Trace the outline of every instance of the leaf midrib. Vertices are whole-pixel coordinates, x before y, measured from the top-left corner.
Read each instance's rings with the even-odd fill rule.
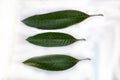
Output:
[[[41,63],[52,63],[50,64],[59,63],[57,64],[62,63],[67,63],[78,62],[80,60],[75,59],[77,60],[69,61],[55,61],[51,62],[51,61],[40,62]],[[39,64],[39,62],[28,62],[26,63],[34,63]]]
[[[47,21],[58,20],[62,20],[71,19],[75,18],[73,19],[79,18],[83,18],[83,17],[87,18],[84,16],[80,16],[82,17],[76,16],[72,16],[74,17],[70,17],[64,18],[66,17],[62,18],[64,17],[58,18],[50,18],[42,19],[42,21]],[[89,17],[89,15],[85,15],[88,17]],[[39,20],[39,19],[38,18],[38,20]]]
[[[34,41],[43,40],[77,40],[75,39],[29,39],[30,41]]]

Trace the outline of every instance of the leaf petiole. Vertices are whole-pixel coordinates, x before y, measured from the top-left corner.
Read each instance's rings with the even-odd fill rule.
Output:
[[[84,39],[77,39],[77,41],[86,41],[86,39],[82,38]]]
[[[92,60],[89,58],[83,58],[85,59],[81,59],[78,61],[88,60]]]
[[[102,14],[93,14],[95,15],[90,15],[90,17],[97,16],[105,16]]]

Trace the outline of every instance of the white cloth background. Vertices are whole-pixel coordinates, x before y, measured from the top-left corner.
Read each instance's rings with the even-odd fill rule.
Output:
[[[0,42],[0,48],[1,46],[0,55],[1,53],[0,60],[0,80],[44,80],[48,79],[55,80],[67,80],[65,79],[72,80],[120,80],[120,76],[119,78],[120,72],[120,54],[119,56],[120,49],[119,51],[120,43],[119,44],[120,36],[119,38],[120,30],[120,1],[118,0],[70,0],[17,0],[1,0],[0,3],[0,29],[1,27],[0,34],[1,39]],[[21,23],[20,21],[25,18],[29,16],[41,13],[45,13],[59,10],[63,10],[64,9],[74,9],[79,10],[85,12],[89,14],[97,14],[101,13],[104,14],[104,17],[92,17],[79,24],[70,27],[65,29],[60,30],[56,30],[60,32],[65,32],[71,34],[77,38],[84,38],[84,37],[88,40],[85,42],[78,42],[70,46],[59,48],[48,49],[41,47],[35,46],[25,41],[25,40],[28,36],[43,32],[48,32],[47,30],[43,31],[28,27]],[[21,64],[21,62],[31,57],[41,55],[52,54],[50,53],[54,54],[58,53],[70,55],[79,58],[89,57],[93,60],[89,61],[86,61],[80,62],[74,67],[69,70],[61,72],[50,72],[33,68]]]

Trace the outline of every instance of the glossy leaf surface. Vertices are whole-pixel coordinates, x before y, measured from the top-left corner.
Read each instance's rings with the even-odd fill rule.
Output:
[[[85,60],[89,60],[89,58],[79,60],[70,56],[66,55],[62,55],[56,54],[58,55],[50,55],[35,57],[31,58],[23,62],[24,64],[35,67],[46,70],[53,71],[59,71],[68,69],[74,66],[78,61]]]
[[[77,39],[76,39],[72,36],[68,34],[64,33],[54,32],[46,32],[48,33],[43,33],[35,35],[36,36],[32,36],[28,38],[27,37],[27,41],[33,44],[46,47],[53,47],[66,46],[71,44],[77,41]],[[83,40],[85,39],[80,39]]]
[[[91,16],[83,12],[75,10],[64,10],[62,11],[58,11],[45,14],[35,15],[27,18],[22,21],[23,23],[27,25],[35,28],[48,30],[55,29],[59,29],[67,27],[77,23],[81,22]],[[92,15],[94,16],[98,16],[96,15]],[[100,15],[102,14],[98,14],[99,17],[99,15]]]

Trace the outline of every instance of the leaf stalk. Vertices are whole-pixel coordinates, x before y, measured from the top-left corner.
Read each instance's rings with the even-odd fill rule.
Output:
[[[102,14],[93,14],[95,15],[90,15],[91,17],[96,16],[105,16]]]
[[[86,41],[86,39],[82,38],[84,39],[77,39],[77,41]]]
[[[78,61],[88,60],[92,60],[89,58],[83,58],[85,59],[81,59]]]

